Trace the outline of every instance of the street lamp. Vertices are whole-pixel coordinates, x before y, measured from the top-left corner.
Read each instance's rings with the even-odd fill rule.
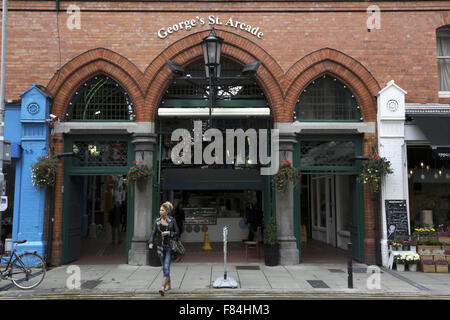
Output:
[[[195,86],[200,87],[196,82],[201,82],[209,87],[209,91],[208,95],[209,101],[209,126],[212,127],[212,110],[214,106],[215,96],[215,88],[224,85],[224,81],[231,81],[235,84],[249,79],[256,75],[258,69],[262,62],[258,61],[252,62],[245,65],[241,72],[241,75],[234,77],[221,77],[221,52],[223,39],[215,34],[214,27],[212,27],[210,34],[202,40],[202,46],[205,68],[205,77],[193,77],[186,72],[182,66],[175,62],[170,60],[166,60],[166,63],[170,69],[174,77],[170,80],[184,80]]]
[[[221,50],[223,39],[215,35],[214,27],[213,26],[209,35],[203,39],[202,44],[202,49],[204,57],[206,77],[209,78],[220,78],[220,73],[221,65],[220,67]]]

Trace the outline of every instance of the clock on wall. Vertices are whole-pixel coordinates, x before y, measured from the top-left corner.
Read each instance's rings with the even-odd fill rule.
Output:
[[[33,102],[33,103],[28,104],[27,109],[28,113],[32,115],[36,115],[39,112],[40,108],[38,104]]]
[[[387,103],[386,105],[388,110],[392,112],[393,112],[397,111],[399,106],[397,101],[394,99],[390,99]]]

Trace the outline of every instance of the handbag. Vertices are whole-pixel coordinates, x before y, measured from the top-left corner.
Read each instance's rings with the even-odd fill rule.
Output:
[[[175,239],[170,239],[170,246],[171,254],[173,255],[176,262],[180,260],[184,257],[186,251],[184,246],[181,241],[177,238]]]

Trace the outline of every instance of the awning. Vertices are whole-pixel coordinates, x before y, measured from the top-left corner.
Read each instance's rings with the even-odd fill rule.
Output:
[[[433,150],[435,152],[441,157],[450,157],[450,114],[413,114],[411,116],[422,131],[425,136],[430,143]]]

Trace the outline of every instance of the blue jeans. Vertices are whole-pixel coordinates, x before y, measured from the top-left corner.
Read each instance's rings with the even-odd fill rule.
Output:
[[[171,255],[170,248],[164,248],[163,251],[163,255],[164,256],[160,257],[161,263],[163,269],[163,273],[164,277],[170,277],[170,273]]]

